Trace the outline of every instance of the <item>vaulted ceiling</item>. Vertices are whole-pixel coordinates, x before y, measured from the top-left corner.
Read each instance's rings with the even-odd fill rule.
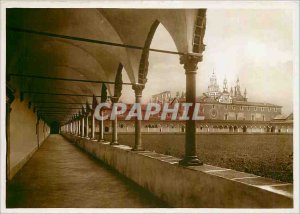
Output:
[[[151,28],[156,21],[160,22],[168,30],[176,45],[178,52],[185,53],[193,53],[193,39],[198,10],[174,9],[159,10],[155,9],[92,9],[7,9],[7,26],[11,27],[83,38],[141,47],[145,45]],[[106,81],[115,81],[116,72],[120,63],[124,66],[124,70],[132,83],[137,83],[142,50],[138,49],[120,47],[73,40],[12,31],[7,29],[7,73],[27,74],[44,76]],[[24,78],[12,78],[10,81],[13,86],[20,91],[32,91],[62,93],[101,95],[101,84],[47,80],[22,77]],[[33,103],[39,101],[90,102],[92,98],[71,96],[53,96],[37,94],[25,94]],[[108,92],[112,96],[114,92],[114,84],[107,84]],[[71,108],[67,114],[74,114],[79,111]],[[61,120],[53,116],[52,120]]]

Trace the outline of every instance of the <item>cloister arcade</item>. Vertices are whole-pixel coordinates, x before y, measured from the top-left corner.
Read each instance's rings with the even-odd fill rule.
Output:
[[[136,103],[140,103],[143,90],[147,86],[148,60],[150,50],[162,54],[174,54],[179,56],[179,63],[183,65],[186,76],[186,84],[187,102],[195,103],[196,95],[196,84],[197,64],[202,61],[205,47],[203,43],[206,23],[206,9],[152,10],[92,9],[12,9],[7,11],[7,98],[7,110],[11,108],[14,99],[26,100],[37,116],[37,124],[43,121],[51,128],[51,133],[56,133],[58,124],[62,131],[71,132],[80,136],[95,138],[97,123],[93,117],[95,104],[101,98],[100,102],[104,102],[108,99],[117,103],[122,93],[122,85],[131,85],[136,98]],[[198,165],[202,163],[195,154],[196,121],[188,120],[185,125],[186,137],[186,156],[181,163],[185,165]],[[153,36],[159,24],[163,25],[170,34],[177,48],[176,52],[167,50],[151,49],[150,47]],[[142,150],[141,121],[136,120],[134,128],[135,136],[135,145],[134,150]],[[116,120],[111,123],[113,136],[112,145],[118,144],[117,131],[118,122]],[[10,122],[7,116],[7,148],[10,149],[10,126],[16,125]],[[122,72],[127,72],[130,82],[122,83]],[[99,120],[99,141],[103,141],[103,128]],[[10,111],[6,111],[9,116]]]
[[[245,124],[247,125],[241,124],[237,125],[224,123],[224,124],[213,125],[213,123],[202,123],[196,125],[196,132],[199,133],[256,133],[254,134],[261,133],[279,133],[277,134],[293,133],[293,128],[292,124],[281,124],[277,125],[271,124]],[[155,133],[160,132],[169,133],[185,133],[185,123],[183,122],[180,123],[176,122],[170,123],[172,122],[160,122],[142,121],[141,132],[148,133]],[[130,123],[121,121],[119,121],[117,127],[118,132],[123,133],[130,133],[135,132],[135,127],[134,123]],[[104,122],[104,126],[103,131],[105,133],[111,133],[113,129],[109,122]],[[88,137],[93,139],[93,132],[95,136],[95,134],[92,130],[93,125],[89,125]],[[71,133],[71,125],[65,128]],[[100,129],[98,127],[94,129],[96,132]],[[75,130],[73,130],[72,134],[76,134]]]
[[[8,8],[6,14],[6,165],[6,207],[16,208],[31,207],[71,208],[76,207],[152,207],[253,208],[293,208],[293,186],[287,179],[283,182],[246,171],[212,163],[202,157],[208,152],[214,159],[225,150],[216,143],[223,141],[223,136],[215,133],[230,134],[227,140],[232,137],[239,141],[237,150],[226,152],[235,155],[255,136],[250,134],[268,133],[272,137],[284,137],[287,141],[276,144],[285,148],[286,159],[290,161],[290,141],[292,137],[293,127],[291,122],[241,121],[193,120],[193,111],[196,107],[197,96],[196,89],[197,79],[202,78],[198,67],[205,58],[206,9],[124,9],[102,8]],[[141,105],[144,89],[152,86],[147,82],[150,53],[160,54],[162,58],[171,54],[178,57],[178,64],[182,65],[182,77],[185,77],[185,102],[193,104],[186,115],[190,118],[185,121],[165,121],[152,118],[148,121],[139,120],[136,116],[133,120],[124,121],[117,117],[112,120],[97,120],[96,115],[104,113],[96,108],[101,103],[118,103],[124,95],[124,87],[130,87],[136,103]],[[151,48],[151,43],[159,25],[163,26],[171,36],[177,51]],[[201,147],[197,148],[197,144],[204,142],[202,138],[216,137],[207,143],[206,151]],[[254,151],[261,146],[259,140],[252,140],[256,144],[250,152],[261,154],[267,150]],[[166,145],[168,151],[162,153],[157,149],[161,144],[160,140],[173,145]],[[248,141],[240,140],[233,134],[248,134]],[[273,148],[273,142],[264,142],[264,149]],[[258,165],[263,158],[259,157],[254,165]],[[179,149],[175,156],[169,151]],[[127,140],[129,144],[122,143],[120,139]],[[147,144],[156,147],[148,150]],[[173,141],[181,140],[176,146]],[[250,156],[242,154],[244,159]],[[129,77],[125,82],[124,76]]]

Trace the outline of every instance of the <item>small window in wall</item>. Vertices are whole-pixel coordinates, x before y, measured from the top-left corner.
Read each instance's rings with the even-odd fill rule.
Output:
[[[264,111],[264,107],[261,107],[261,111]]]
[[[250,111],[250,106],[248,106],[248,111]]]
[[[238,120],[238,114],[234,115],[236,116],[236,120]]]
[[[215,106],[215,105],[213,105],[212,107],[214,110]]]
[[[265,115],[262,116],[263,120],[264,122],[265,120]]]
[[[251,115],[251,120],[254,121],[255,119],[254,115]]]
[[[257,111],[257,107],[255,107],[254,110]]]
[[[235,106],[232,106],[233,111],[235,108]]]
[[[240,110],[244,109],[242,108],[244,107],[240,106]]]
[[[224,119],[227,120],[228,120],[228,114],[225,114]]]
[[[274,108],[274,111],[277,112],[277,108]]]

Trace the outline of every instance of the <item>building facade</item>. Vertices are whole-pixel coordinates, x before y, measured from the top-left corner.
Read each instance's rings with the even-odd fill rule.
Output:
[[[237,78],[235,85],[228,90],[226,77],[224,80],[222,91],[218,85],[216,75],[213,73],[210,78],[208,89],[204,94],[196,99],[200,103],[200,107],[199,111],[201,116],[204,116],[204,120],[197,121],[197,132],[200,133],[293,133],[293,119],[292,114],[287,117],[282,115],[282,106],[268,103],[250,102],[248,101],[246,88],[242,93],[239,81]],[[166,120],[160,120],[161,112],[151,116],[149,120],[142,121],[142,132],[185,132],[185,122],[178,119],[183,115],[184,108],[180,105],[176,120],[171,120],[171,114],[167,114]],[[168,103],[170,109],[176,103],[185,103],[185,92],[178,92],[174,95],[169,91],[165,91],[161,93],[153,95],[150,102],[159,103],[162,107],[164,103]],[[128,113],[128,111],[118,117],[119,123],[118,132],[134,132],[134,119],[126,122],[125,118]],[[106,132],[111,130],[111,123],[109,120],[104,122],[106,127]],[[146,106],[142,104],[142,112],[143,116],[146,109]],[[128,109],[130,109],[133,104],[128,104]]]
[[[204,93],[199,99],[198,102],[200,102],[202,107],[202,112],[206,120],[235,120],[258,121],[270,121],[282,112],[282,107],[274,104],[266,103],[252,102],[248,102],[247,97],[246,87],[242,95],[241,88],[239,83],[239,79],[237,79],[235,87],[231,87],[230,92],[227,87],[227,81],[225,77],[223,84],[223,90],[221,91],[217,82],[217,78],[214,72],[210,78],[210,83],[208,87],[208,91]]]

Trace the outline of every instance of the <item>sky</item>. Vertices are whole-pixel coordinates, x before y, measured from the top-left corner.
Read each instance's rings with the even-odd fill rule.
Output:
[[[203,62],[198,64],[197,83],[197,97],[206,92],[209,81],[209,76],[215,71],[221,90],[223,86],[223,81],[226,75],[229,88],[234,85],[237,78],[239,77],[242,93],[246,87],[247,93],[248,101],[272,103],[283,106],[283,114],[290,114],[293,110],[293,13],[287,9],[242,9],[238,10],[220,9],[207,9],[207,22],[204,42],[206,45],[206,49],[203,54]],[[150,52],[149,61],[148,81],[143,92],[143,101],[147,102],[153,94],[168,90],[175,94],[178,91],[185,91],[185,76],[183,67],[179,62],[179,56]],[[171,37],[165,28],[160,24],[151,43],[151,48],[154,48],[177,51],[175,45]],[[134,101],[134,94],[130,87],[124,87],[124,94],[126,94],[126,101]],[[128,81],[126,75],[123,82]]]

